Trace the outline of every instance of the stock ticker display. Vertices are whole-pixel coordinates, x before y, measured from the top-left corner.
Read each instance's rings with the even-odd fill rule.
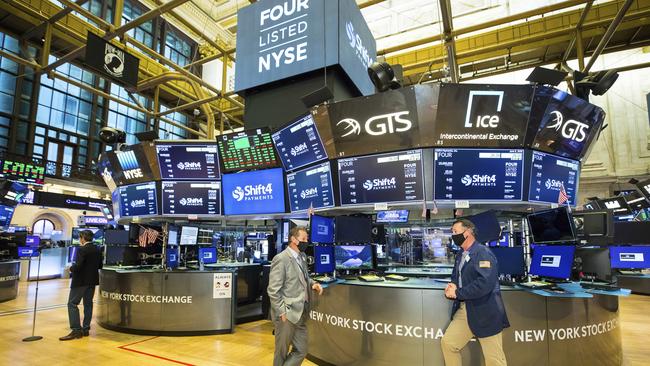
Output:
[[[40,185],[44,184],[45,167],[27,163],[10,160],[4,160],[0,159],[0,163],[2,168],[0,172],[0,178],[4,178],[15,181]]]
[[[221,215],[221,209],[220,204],[221,198],[221,183],[217,181],[211,182],[191,182],[185,181],[181,182],[169,181],[162,181],[162,215]]]
[[[574,205],[577,194],[578,180],[580,169],[580,164],[578,161],[560,157],[540,152],[533,151],[528,201],[551,203],[557,203],[560,190],[563,185],[569,199],[569,204]]]
[[[524,150],[488,149],[436,149],[434,153],[435,199],[443,201],[458,200],[489,201],[522,201],[524,158]]]
[[[181,180],[216,179],[220,179],[220,173],[217,143],[200,145],[174,144],[162,144],[156,145],[156,151],[162,179]]]
[[[403,152],[380,154],[361,157],[342,159],[338,161],[341,204],[346,205],[423,200],[424,194],[424,187],[422,157],[421,149]]]
[[[232,172],[247,169],[269,168],[279,166],[279,162],[276,155],[271,135],[267,129],[257,129],[220,136],[218,140],[219,153],[221,157],[222,168],[222,172]]]
[[[136,184],[124,186],[119,188],[119,198],[121,215],[125,217],[139,216],[156,215],[158,214],[157,196],[156,182],[151,182],[149,183]]]
[[[285,127],[272,134],[272,138],[285,169],[290,171],[328,158],[320,136],[317,130],[311,114],[302,117]]]
[[[329,161],[322,164],[288,174],[287,181],[291,212],[296,211],[306,210],[310,207],[315,208],[334,207],[334,197],[331,171]]]

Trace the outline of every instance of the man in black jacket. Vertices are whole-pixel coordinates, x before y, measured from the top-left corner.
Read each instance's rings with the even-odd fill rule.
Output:
[[[89,230],[84,230],[79,233],[81,245],[78,250],[73,264],[70,269],[72,278],[68,304],[68,311],[71,333],[58,339],[65,341],[83,337],[89,335],[90,325],[92,319],[93,301],[95,286],[99,284],[99,275],[98,271],[102,266],[102,255],[100,251],[93,243],[93,232]],[[84,313],[83,326],[81,326],[78,306],[83,298]]]

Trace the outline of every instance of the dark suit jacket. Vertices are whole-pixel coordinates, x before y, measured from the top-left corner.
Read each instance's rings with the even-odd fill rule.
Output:
[[[469,327],[474,335],[481,338],[497,334],[505,328],[509,327],[509,323],[501,296],[498,278],[498,263],[493,253],[485,246],[475,242],[469,249],[469,261],[465,263],[462,269],[462,277],[463,287],[458,289],[456,293],[457,297],[452,308],[452,316],[458,309],[461,301],[465,301]],[[458,252],[452,275],[452,282],[458,286],[458,266],[462,256],[462,252]]]
[[[99,275],[98,270],[102,268],[102,254],[98,247],[97,247],[91,243],[87,243],[79,248],[76,254],[76,258],[70,269],[71,275],[72,276],[71,287],[90,286],[94,286],[99,284]]]

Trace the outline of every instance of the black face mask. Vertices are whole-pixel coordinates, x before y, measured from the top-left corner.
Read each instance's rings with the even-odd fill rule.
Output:
[[[298,244],[298,248],[300,252],[305,252],[309,245],[309,243],[308,242],[300,241]]]
[[[455,234],[454,233],[451,237],[453,241],[457,246],[461,246],[464,242],[466,238],[464,236],[464,231],[463,233]]]

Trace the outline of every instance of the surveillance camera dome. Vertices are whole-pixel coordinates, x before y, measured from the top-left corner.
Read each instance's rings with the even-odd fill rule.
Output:
[[[109,144],[122,143],[126,143],[126,132],[110,127],[105,127],[100,130],[99,135],[100,140],[105,143]]]

